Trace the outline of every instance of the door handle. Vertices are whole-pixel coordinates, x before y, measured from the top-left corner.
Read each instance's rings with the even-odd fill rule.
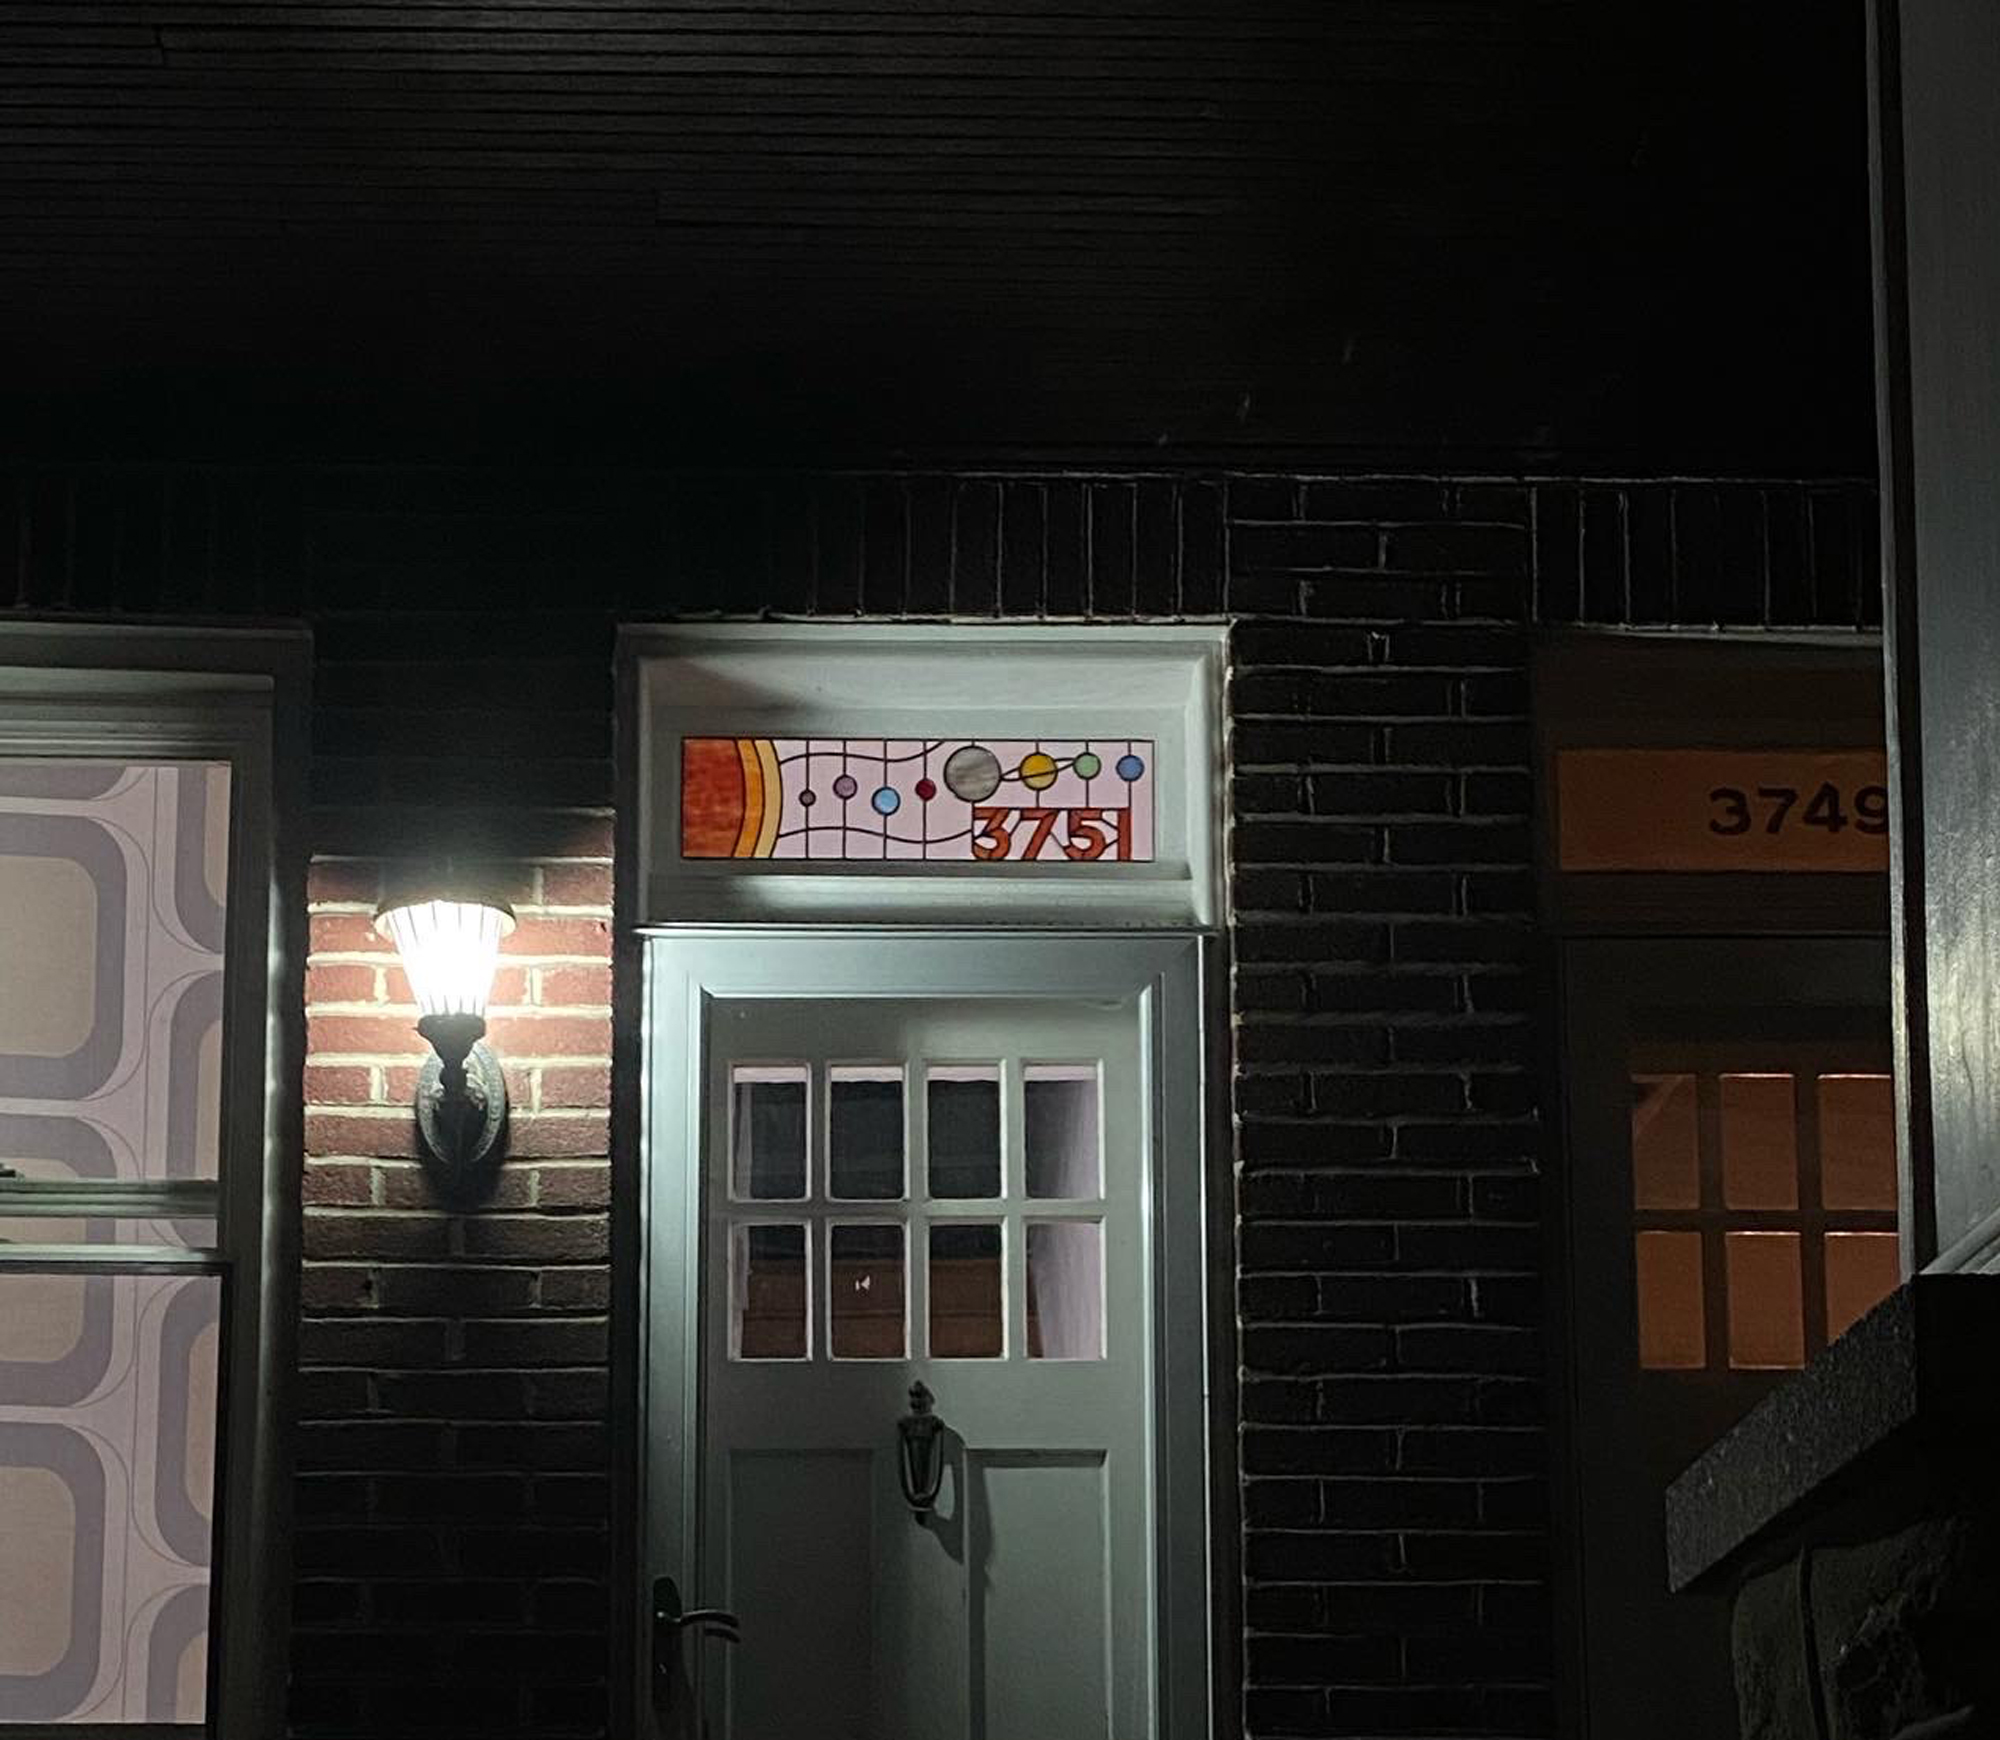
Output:
[[[672,1709],[675,1678],[680,1665],[679,1638],[684,1631],[718,1638],[727,1643],[740,1643],[740,1620],[735,1613],[716,1607],[685,1609],[676,1580],[670,1576],[656,1577],[652,1590],[652,1686],[655,1711],[663,1721]]]

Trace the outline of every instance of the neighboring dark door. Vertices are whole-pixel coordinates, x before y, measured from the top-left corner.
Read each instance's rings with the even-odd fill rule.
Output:
[[[1876,940],[1570,941],[1564,951],[1572,1391],[1586,1732],[1594,1740],[1677,1740],[1738,1732],[1725,1604],[1666,1590],[1661,1498],[1671,1480],[1764,1394],[1897,1283],[1895,1188],[1889,1073],[1886,945]]]

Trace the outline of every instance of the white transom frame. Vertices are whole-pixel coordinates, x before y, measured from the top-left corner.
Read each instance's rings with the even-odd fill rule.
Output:
[[[842,922],[1025,927],[1209,928],[1221,922],[1227,777],[1223,723],[1227,631],[1222,623],[1025,624],[984,623],[717,623],[625,628],[619,640],[621,710],[635,736],[624,757],[635,814],[637,923]],[[681,744],[694,737],[926,739],[1151,742],[1153,818],[1152,861],[851,861],[681,857]]]

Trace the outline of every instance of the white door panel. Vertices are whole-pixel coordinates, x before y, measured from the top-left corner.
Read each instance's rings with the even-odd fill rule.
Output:
[[[840,1621],[845,1658],[812,1682],[842,1686],[828,1718],[882,1740],[1099,1740],[1151,1730],[1145,1647],[1150,1631],[1143,1219],[1146,1137],[1137,994],[1119,1004],[1020,999],[716,1000],[708,1015],[707,1135],[705,1535],[704,1582],[744,1623],[709,1702],[714,1731],[730,1740],[780,1740],[799,1733],[797,1635],[813,1614],[845,1606],[869,1622]],[[953,1478],[937,1512],[913,1516],[897,1484],[897,1424],[918,1381],[935,1395]],[[828,1513],[824,1531],[799,1504],[802,1491]]]
[[[650,1217],[649,1577],[670,1572],[695,1604],[727,1607],[741,1619],[740,1643],[683,1641],[690,1695],[659,1731],[722,1740],[1183,1740],[1208,1732],[1203,1491],[1200,1043],[1196,944],[1148,939],[903,937],[765,941],[751,961],[719,939],[654,944]],[[945,1475],[935,1511],[915,1516],[899,1488],[897,1427],[921,1381],[945,1427]],[[660,1172],[673,1131],[687,1131],[678,1181]]]

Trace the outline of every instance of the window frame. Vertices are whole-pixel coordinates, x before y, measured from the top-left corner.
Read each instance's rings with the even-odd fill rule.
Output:
[[[1208,930],[1227,914],[1225,737],[1228,624],[1213,618],[1108,624],[1009,620],[621,624],[615,657],[620,741],[620,806],[632,812],[626,843],[634,856],[629,922],[664,924],[754,923],[1044,929]],[[686,738],[922,739],[943,733],[1014,739],[1149,741],[1154,785],[1154,857],[1131,862],[917,860],[702,858],[681,855],[681,749]]]
[[[138,1246],[0,1246],[0,1273],[215,1273],[222,1278],[222,1332],[206,1718],[202,1724],[37,1722],[0,1724],[0,1738],[200,1734],[235,1740],[280,1734],[284,1720],[290,1625],[270,1622],[288,1607],[291,1582],[290,1522],[301,1205],[296,1159],[303,1150],[304,968],[307,953],[304,808],[311,639],[302,627],[62,621],[0,623],[0,756],[227,761],[230,766],[230,876],[224,937],[223,1085],[214,1251]],[[136,1192],[62,1186],[64,1204],[134,1214]]]

